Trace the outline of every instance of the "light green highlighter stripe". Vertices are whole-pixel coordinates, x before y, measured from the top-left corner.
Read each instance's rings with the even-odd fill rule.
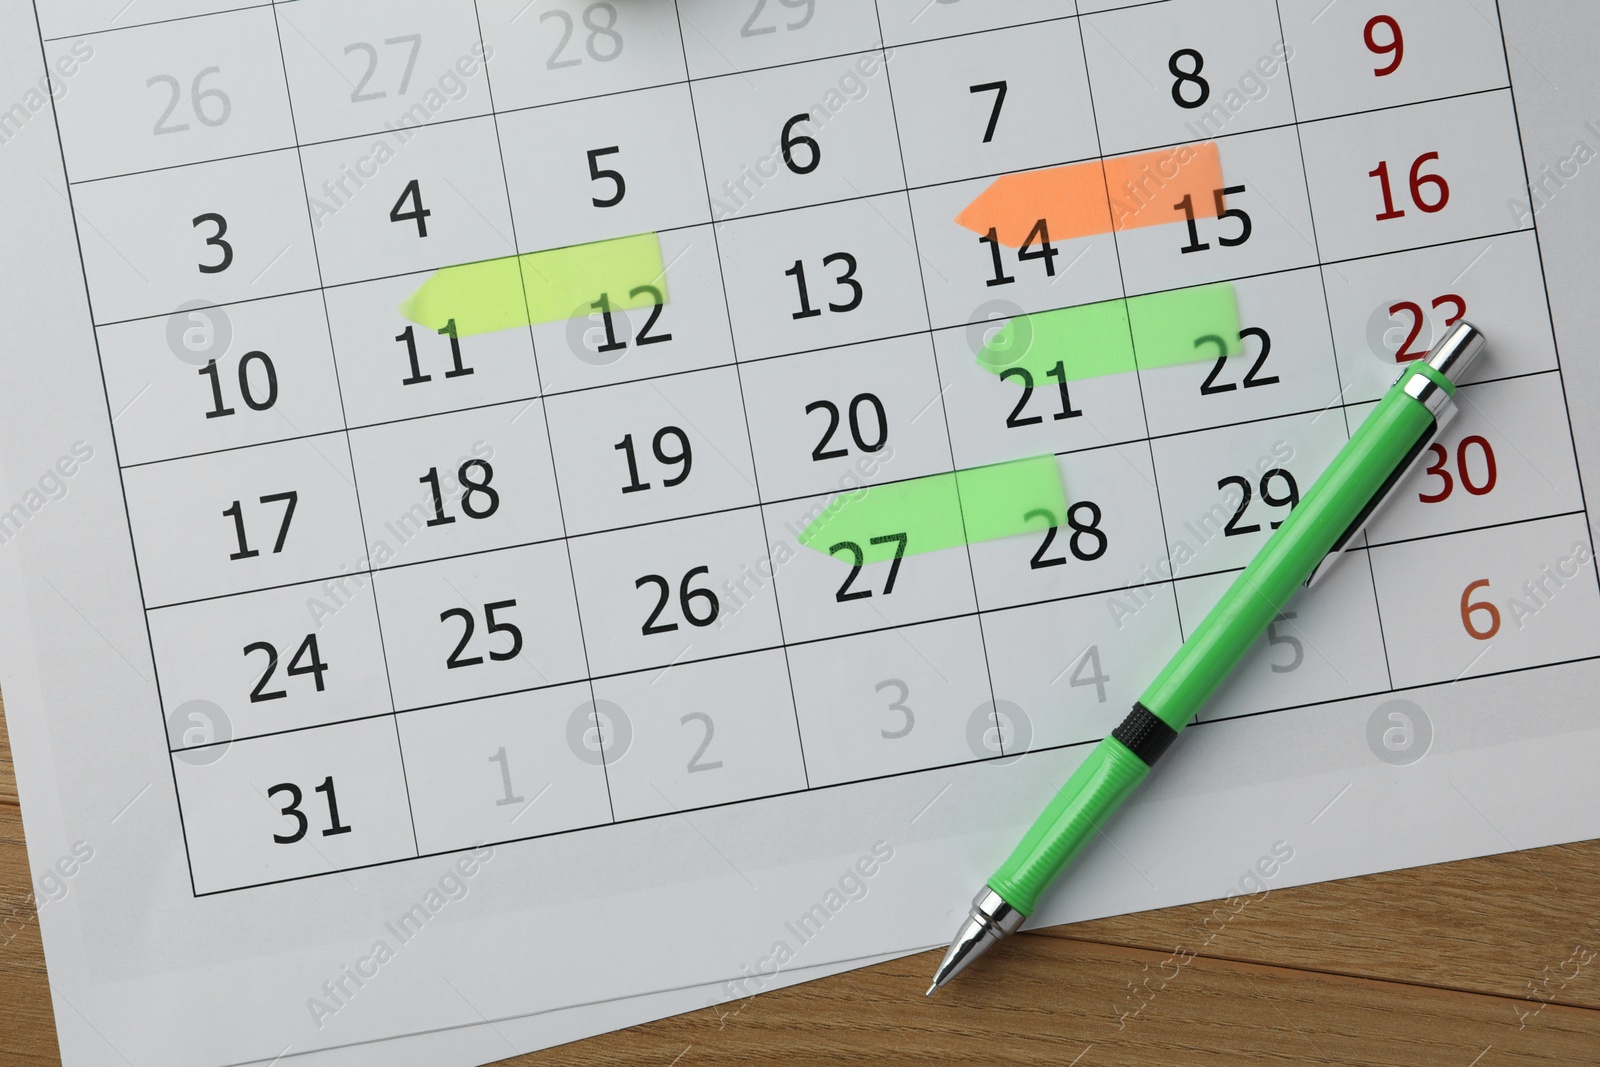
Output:
[[[865,564],[1016,535],[1065,523],[1066,503],[1055,455],[1042,456],[859,489],[838,495],[798,536],[799,544],[852,563],[857,550]]]
[[[1233,285],[1219,283],[1021,316],[1009,320],[988,340],[978,358],[979,364],[997,375],[1018,367],[1042,386],[1047,378],[1071,381],[1240,354],[1239,321]],[[1005,376],[1017,382],[1022,376],[1013,373]]]
[[[441,268],[400,305],[400,313],[413,322],[439,331],[452,328],[455,336],[468,336],[587,316],[602,310],[616,311],[667,303],[667,293],[658,235],[647,233],[610,240]]]

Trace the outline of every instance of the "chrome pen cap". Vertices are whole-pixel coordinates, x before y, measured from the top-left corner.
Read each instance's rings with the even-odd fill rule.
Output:
[[[1486,340],[1481,332],[1468,321],[1458,320],[1430,352],[1427,357],[1427,365],[1440,373],[1454,384],[1459,385],[1467,373],[1486,347]]]
[[[1426,357],[1426,366],[1440,374],[1453,385],[1459,385],[1486,346],[1485,337],[1470,323],[1462,319],[1451,326]],[[1453,393],[1431,377],[1415,373],[1406,384],[1406,393],[1425,405],[1434,416],[1439,430],[1448,424],[1457,413]]]

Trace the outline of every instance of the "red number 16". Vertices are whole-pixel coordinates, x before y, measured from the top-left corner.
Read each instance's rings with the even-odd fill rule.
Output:
[[[1436,174],[1422,172],[1423,164],[1440,159],[1439,152],[1428,152],[1418,157],[1411,166],[1409,180],[1410,197],[1415,207],[1425,213],[1434,213],[1443,209],[1449,202],[1450,190],[1444,178]],[[1385,211],[1375,216],[1378,222],[1403,217],[1406,210],[1396,208],[1390,183],[1388,162],[1383,160],[1369,175],[1378,179],[1381,185]],[[1432,199],[1424,197],[1423,189],[1431,186],[1435,191]]]

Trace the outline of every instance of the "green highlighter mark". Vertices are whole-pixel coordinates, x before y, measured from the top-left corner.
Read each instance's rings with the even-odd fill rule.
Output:
[[[1035,531],[1065,522],[1066,503],[1055,456],[1047,455],[860,489],[839,495],[798,535],[799,544],[851,562],[872,563]]]
[[[667,293],[658,235],[649,233],[534,253],[452,266],[438,270],[400,305],[400,313],[412,322],[441,331],[453,327],[456,336],[475,335],[586,316],[599,311],[618,311],[667,303]]]
[[[986,370],[1024,385],[1047,380],[1070,381],[1236,355],[1241,352],[1237,304],[1232,284],[1220,283],[1021,316],[1011,319],[987,341],[977,360]]]

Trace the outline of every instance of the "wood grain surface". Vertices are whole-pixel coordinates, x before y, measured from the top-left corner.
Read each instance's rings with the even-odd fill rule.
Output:
[[[937,954],[925,954],[505,1061],[517,1065],[661,1065],[908,1063],[1048,1064],[1069,1067],[1170,1064],[1185,1067],[1310,1064],[1471,1067],[1600,1065],[1600,840],[1271,892],[1251,899],[1225,922],[1205,923],[1218,906],[1202,904],[1059,927],[1020,936],[984,959],[982,974],[958,980],[932,1000],[922,997]],[[0,1065],[19,1067],[59,1063],[8,743],[0,729]]]

